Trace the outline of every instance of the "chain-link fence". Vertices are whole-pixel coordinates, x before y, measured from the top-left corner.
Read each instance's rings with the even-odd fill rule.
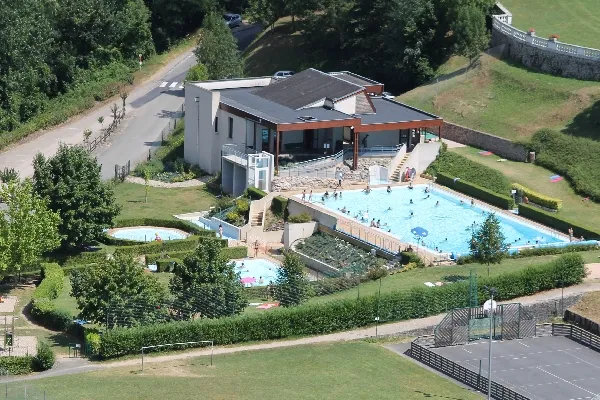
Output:
[[[55,398],[49,395],[46,390],[38,388],[34,385],[24,384],[17,382],[13,383],[6,383],[2,385],[0,383],[0,400],[51,400]],[[1,379],[5,377],[0,377]]]

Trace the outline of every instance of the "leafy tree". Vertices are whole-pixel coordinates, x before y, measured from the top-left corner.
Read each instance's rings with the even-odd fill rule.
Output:
[[[301,304],[310,298],[311,290],[304,269],[304,265],[298,256],[290,252],[286,252],[282,267],[278,269],[274,297],[280,302],[281,306],[286,307],[296,306]]]
[[[507,256],[508,245],[505,241],[505,237],[501,231],[500,222],[494,213],[489,213],[485,220],[479,229],[473,231],[472,237],[469,244],[470,248],[470,252],[474,259],[481,264],[487,264],[488,268],[488,277],[490,270],[490,264],[498,264]]]
[[[201,240],[194,254],[184,259],[183,264],[176,264],[174,268],[174,275],[171,279],[170,284],[171,293],[175,296],[175,304],[180,308],[189,310],[193,314],[199,313],[203,317],[214,318],[239,314],[243,312],[247,304],[243,287],[240,280],[240,275],[235,270],[235,263],[231,262],[221,254],[221,246],[219,240]]]
[[[470,64],[477,55],[488,46],[490,38],[486,26],[486,16],[482,9],[472,4],[469,4],[462,7],[458,10],[457,16],[452,27],[456,42],[456,49],[459,54],[469,58]]]
[[[243,62],[238,49],[237,43],[230,30],[219,15],[215,13],[211,13],[204,20],[198,44],[194,52],[198,62],[205,65],[207,69],[209,79],[219,79],[241,77],[243,74]]]
[[[60,220],[59,214],[50,210],[46,201],[33,191],[33,186],[30,180],[21,181],[17,180],[12,180],[0,186],[0,200],[6,203],[7,208],[0,211],[0,274],[9,271],[20,271],[24,268],[34,266],[44,252],[53,250],[60,245],[60,238],[58,231]]]
[[[19,179],[19,173],[13,168],[11,168],[5,167],[4,170],[0,171],[0,182],[5,183]]]
[[[101,125],[103,127],[104,118],[103,116],[99,116],[97,120]]]
[[[284,7],[282,0],[249,0],[249,7],[247,11],[247,16],[251,22],[260,24],[268,28],[272,28],[277,20],[282,16]]]
[[[96,160],[83,148],[78,146],[72,147],[61,145],[55,156],[47,159],[39,153],[34,160],[34,187],[36,192],[47,199],[49,208],[59,214],[61,219],[59,230],[62,239],[61,248],[79,248],[100,238],[103,234],[103,230],[112,226],[113,218],[118,215],[120,208],[116,203],[114,193],[111,185],[102,181],[100,173],[101,169]]]
[[[165,301],[167,294],[164,287],[155,276],[146,273],[141,265],[130,255],[116,253],[111,258],[72,273],[71,278],[71,295],[76,299],[81,318],[100,324],[106,324],[110,327],[119,326],[127,326],[150,323],[162,319],[167,311],[161,307]]]
[[[209,78],[208,72],[206,67],[204,64],[198,63],[189,69],[186,76],[186,81],[201,81],[208,80]]]

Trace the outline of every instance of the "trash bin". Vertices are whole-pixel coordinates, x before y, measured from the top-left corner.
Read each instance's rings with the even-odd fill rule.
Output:
[[[5,337],[5,346],[13,346],[13,333],[11,332],[6,332]]]

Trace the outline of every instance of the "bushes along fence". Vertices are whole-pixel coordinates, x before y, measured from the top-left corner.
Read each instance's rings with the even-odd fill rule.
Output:
[[[600,229],[596,229],[575,224],[568,221],[555,214],[544,211],[538,208],[519,203],[519,215],[553,228],[566,234],[568,233],[569,228],[573,228],[573,233],[575,237],[583,237],[586,239],[600,239]]]
[[[280,339],[292,336],[324,334],[372,325],[376,317],[388,322],[418,318],[441,313],[453,308],[466,306],[468,301],[468,283],[455,283],[435,288],[417,287],[407,291],[400,291],[374,296],[304,305],[292,308],[276,309],[268,312],[216,319],[205,319],[109,330],[101,337],[100,354],[101,358],[111,358],[132,354],[138,354],[142,346],[166,343],[177,343],[209,339],[219,346],[241,342]],[[550,263],[491,278],[480,278],[480,291],[486,284],[494,285],[498,290],[498,300],[505,300],[557,287],[557,277],[562,277],[564,286],[580,283],[585,275],[585,266],[582,257],[576,254],[564,255]],[[480,298],[485,298],[482,291]]]
[[[438,173],[437,176],[436,183],[445,186],[462,193],[503,209],[513,209],[515,204],[513,199],[509,196],[499,194],[480,186],[465,180],[455,178],[443,173]]]
[[[534,203],[541,206],[554,210],[558,210],[562,208],[562,200],[549,197],[536,192],[522,185],[515,183],[511,186],[522,196],[526,196],[530,202]]]

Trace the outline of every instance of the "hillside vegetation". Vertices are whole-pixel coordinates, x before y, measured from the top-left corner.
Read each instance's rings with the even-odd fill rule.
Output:
[[[487,55],[482,55],[475,67],[466,72],[461,68],[457,72],[442,76],[438,80],[417,88],[400,96],[399,100],[422,109],[442,116],[445,120],[514,140],[528,139],[535,132],[542,128],[551,128],[568,134],[600,140],[600,83],[575,80],[533,72],[514,64],[496,59]]]

